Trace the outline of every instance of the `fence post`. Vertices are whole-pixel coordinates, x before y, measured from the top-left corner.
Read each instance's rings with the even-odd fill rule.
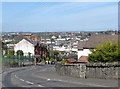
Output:
[[[18,62],[20,68],[20,53],[19,55]]]

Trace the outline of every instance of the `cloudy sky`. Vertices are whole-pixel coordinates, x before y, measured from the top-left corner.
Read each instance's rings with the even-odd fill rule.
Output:
[[[118,3],[116,2],[4,2],[2,5],[2,26],[3,31],[14,32],[20,32],[18,31],[27,32],[49,32],[72,31],[103,31],[111,29],[114,30],[118,30]]]

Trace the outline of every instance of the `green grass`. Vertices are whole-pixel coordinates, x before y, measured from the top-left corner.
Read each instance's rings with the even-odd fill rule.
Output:
[[[2,57],[0,57],[0,63],[2,61]]]

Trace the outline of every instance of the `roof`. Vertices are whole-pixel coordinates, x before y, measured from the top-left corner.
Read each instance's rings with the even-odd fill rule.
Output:
[[[12,42],[15,44],[22,40],[24,38],[23,35],[19,35],[21,36],[17,36],[15,39],[15,42]]]
[[[29,42],[35,46],[37,43],[37,42],[27,38],[24,38],[25,40]]]
[[[58,40],[57,43],[57,45],[66,44],[69,42],[63,40],[61,41]]]
[[[73,58],[70,58],[66,60],[69,64],[70,61],[70,63],[75,62],[77,61]]]
[[[57,37],[53,35],[51,38],[54,39]]]
[[[79,41],[78,45],[78,49],[83,49],[84,45],[85,45],[86,41]]]
[[[88,56],[81,56],[78,60],[77,62],[84,62],[84,63],[88,62]]]
[[[35,39],[39,40],[38,37],[37,37],[33,35],[19,35],[21,36],[17,36],[15,39],[15,42],[12,42],[15,44],[22,40],[23,39],[28,39],[35,40]],[[31,42],[31,41],[30,40],[30,42]]]
[[[79,48],[78,46],[79,49],[83,47],[84,48],[95,48],[100,44],[111,41],[112,42],[118,42],[118,35],[111,35],[102,34],[98,35],[93,35],[88,39],[89,40],[84,43],[83,41],[83,43],[79,43]]]

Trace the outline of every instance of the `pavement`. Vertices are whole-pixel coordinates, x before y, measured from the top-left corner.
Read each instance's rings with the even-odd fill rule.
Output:
[[[5,69],[2,75],[2,87],[82,87],[82,89],[83,89],[83,87],[88,89],[88,87],[118,87],[118,80],[113,80],[97,79],[83,79],[71,77],[66,76],[62,76],[56,73],[54,66],[55,65],[41,65],[37,66],[33,66],[16,68],[11,68]]]

